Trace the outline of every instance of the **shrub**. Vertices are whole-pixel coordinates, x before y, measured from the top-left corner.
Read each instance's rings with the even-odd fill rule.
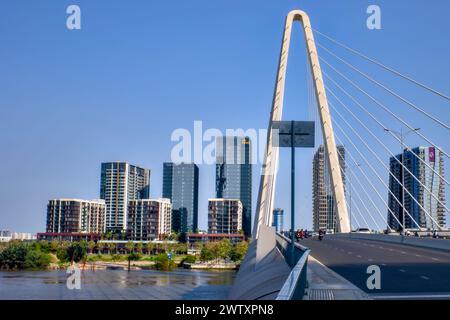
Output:
[[[24,267],[28,269],[40,269],[47,268],[50,264],[52,260],[52,258],[50,254],[34,250],[28,250],[25,260]]]
[[[189,263],[192,264],[196,262],[196,257],[193,255],[187,255],[181,262],[181,264],[185,263]]]
[[[175,266],[175,264],[173,260],[169,260],[167,255],[166,253],[162,253],[157,256],[155,260],[155,267],[157,270],[168,271],[172,270]]]
[[[0,253],[0,267],[8,269],[23,269],[25,266],[25,262],[28,250],[28,248],[24,244],[13,242]]]
[[[13,269],[36,269],[47,268],[52,261],[52,257],[47,253],[39,251],[40,247],[35,245],[29,245],[24,243],[18,242],[20,243],[13,242],[0,253],[0,268]]]

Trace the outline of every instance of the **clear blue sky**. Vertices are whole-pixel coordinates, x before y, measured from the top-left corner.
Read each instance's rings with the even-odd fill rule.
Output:
[[[125,160],[151,169],[151,197],[160,197],[162,187],[162,162],[170,160],[170,135],[175,128],[193,129],[193,120],[202,120],[204,128],[266,128],[269,114],[285,15],[292,9],[301,8],[309,13],[314,27],[444,92],[450,92],[450,43],[448,38],[450,2],[446,0],[415,1],[313,0],[295,1],[279,0],[107,1],[45,0],[37,1],[2,1],[0,8],[0,164],[0,227],[20,231],[36,232],[45,230],[46,200],[57,197],[99,198],[100,163],[106,161]],[[307,100],[305,62],[303,38],[297,25],[289,63],[284,118],[307,119]],[[298,227],[311,227],[311,150],[298,150]],[[378,73],[378,77],[449,123],[448,104],[410,86]],[[214,166],[200,166],[200,228],[207,228],[207,198],[214,196]],[[443,147],[449,149],[448,132],[436,128],[392,99],[393,106]],[[289,209],[289,155],[283,150],[281,160],[286,166],[281,169],[276,205]],[[379,4],[382,10],[382,30],[371,31],[366,28],[366,10],[369,4]],[[82,30],[70,31],[66,28],[66,7],[71,4],[80,5],[82,13]],[[257,197],[259,166],[254,169],[254,203]],[[399,148],[394,141],[386,141],[392,149]],[[411,136],[409,144],[421,144]]]

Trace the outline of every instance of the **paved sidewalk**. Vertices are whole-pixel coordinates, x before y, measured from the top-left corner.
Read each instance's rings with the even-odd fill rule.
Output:
[[[322,264],[316,259],[310,255],[308,259],[307,275],[308,287],[305,300],[371,300],[367,294],[347,280],[332,270]]]

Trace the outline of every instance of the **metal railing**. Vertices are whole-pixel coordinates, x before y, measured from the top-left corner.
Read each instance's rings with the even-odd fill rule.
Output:
[[[287,279],[283,285],[276,299],[277,300],[302,300],[304,296],[307,285],[307,262],[310,251],[311,250],[297,243],[294,243],[295,248],[292,252],[291,247],[291,240],[283,235],[278,233],[277,234],[277,246],[288,264],[292,269]]]

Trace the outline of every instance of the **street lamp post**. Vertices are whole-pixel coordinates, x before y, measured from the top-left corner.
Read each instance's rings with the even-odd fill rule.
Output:
[[[404,151],[405,147],[404,142],[408,134],[419,131],[420,129],[421,128],[417,128],[409,130],[405,132],[404,132],[402,127],[400,131],[400,132],[395,131],[387,128],[383,129],[387,132],[390,132],[399,138],[401,146],[401,173],[402,177],[401,181],[402,187],[402,225],[403,223],[402,230],[402,238],[404,237],[406,229],[406,225],[405,208],[404,209],[405,204],[405,200],[404,171],[405,165],[404,161],[404,157],[405,153]]]
[[[293,268],[296,262],[295,255],[295,175],[295,148],[314,148],[314,142],[315,123],[311,121],[275,121],[272,125],[273,134],[272,141],[274,147],[289,147],[291,150],[291,233],[290,257],[289,262]]]

